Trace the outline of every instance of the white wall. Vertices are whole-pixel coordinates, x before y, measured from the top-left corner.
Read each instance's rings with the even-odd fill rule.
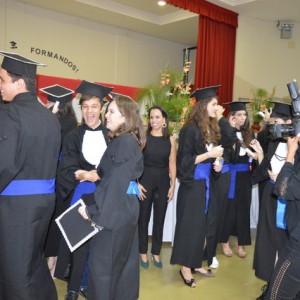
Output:
[[[183,49],[190,45],[182,45],[124,30],[91,22],[81,19],[35,7],[11,0],[0,0],[0,50],[16,52],[39,62],[47,64],[47,68],[39,68],[37,73],[46,75],[78,79],[84,79],[94,81],[141,87],[158,80],[159,71],[169,64],[172,68],[181,70],[183,61]],[[41,50],[49,51],[65,58],[70,65],[59,60],[42,54]],[[17,42],[18,49],[10,49],[10,41]]]
[[[249,98],[251,89],[264,88],[270,92],[275,85],[276,87],[276,97],[283,97],[289,95],[286,84],[296,78],[300,83],[300,24],[295,24],[293,30],[292,39],[280,39],[280,32],[277,28],[275,22],[268,22],[240,16],[237,38],[235,74],[234,91],[234,101],[241,97]]]

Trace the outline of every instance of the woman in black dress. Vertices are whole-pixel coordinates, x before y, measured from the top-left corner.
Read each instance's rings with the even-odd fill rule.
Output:
[[[211,272],[202,268],[203,252],[206,244],[208,217],[209,203],[211,195],[209,186],[211,174],[213,168],[217,173],[221,171],[223,165],[215,162],[216,158],[222,157],[223,149],[221,146],[217,146],[221,137],[216,113],[219,108],[216,93],[218,86],[214,86],[196,90],[191,96],[196,98],[196,102],[191,111],[187,122],[181,130],[179,136],[179,143],[177,155],[177,176],[180,182],[177,198],[177,218],[173,249],[171,259],[171,264],[177,264],[181,265],[180,274],[185,284],[192,288],[197,286],[192,275],[192,267],[197,272],[207,277],[215,276]]]
[[[97,173],[101,180],[94,193],[96,206],[87,208],[82,206],[79,211],[85,219],[91,218],[97,224],[105,228],[91,239],[91,244],[89,262],[89,299],[96,300],[136,300],[139,295],[139,265],[138,242],[138,219],[139,213],[138,186],[136,181],[143,173],[143,162],[142,149],[145,144],[145,135],[137,104],[130,97],[117,96],[109,105],[106,115],[106,126],[110,130],[108,147],[97,169]]]
[[[147,255],[148,245],[148,227],[153,205],[153,219],[152,242],[151,252],[154,265],[159,268],[163,266],[159,255],[162,247],[163,231],[165,216],[168,204],[173,198],[176,181],[176,141],[174,137],[169,135],[168,120],[167,114],[164,109],[158,106],[155,106],[149,109],[149,121],[148,125],[146,146],[143,151],[144,163],[144,172],[139,182],[140,198],[139,235],[139,249],[141,261],[141,267],[148,268],[149,264]]]

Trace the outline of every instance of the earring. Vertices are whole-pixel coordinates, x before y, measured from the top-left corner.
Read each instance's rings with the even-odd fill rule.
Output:
[[[164,122],[162,125],[163,128],[166,128],[167,126],[166,122],[165,124]]]

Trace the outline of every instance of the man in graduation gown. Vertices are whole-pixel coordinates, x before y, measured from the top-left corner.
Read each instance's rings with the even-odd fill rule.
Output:
[[[2,52],[0,54],[4,56],[0,71],[0,89],[3,100],[9,102],[0,108],[0,198],[0,299],[11,300],[57,300],[57,293],[45,259],[43,250],[48,227],[55,205],[55,195],[54,191],[56,170],[60,146],[60,126],[56,117],[38,102],[35,92],[35,82],[36,68],[39,64],[14,53]]]

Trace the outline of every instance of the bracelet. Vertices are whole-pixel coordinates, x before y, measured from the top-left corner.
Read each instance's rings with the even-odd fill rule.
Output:
[[[104,229],[102,226],[100,226],[93,221],[90,217],[88,213],[87,207],[85,207],[85,211],[88,217],[88,219],[87,219],[90,223],[91,226],[99,230],[100,231]]]

